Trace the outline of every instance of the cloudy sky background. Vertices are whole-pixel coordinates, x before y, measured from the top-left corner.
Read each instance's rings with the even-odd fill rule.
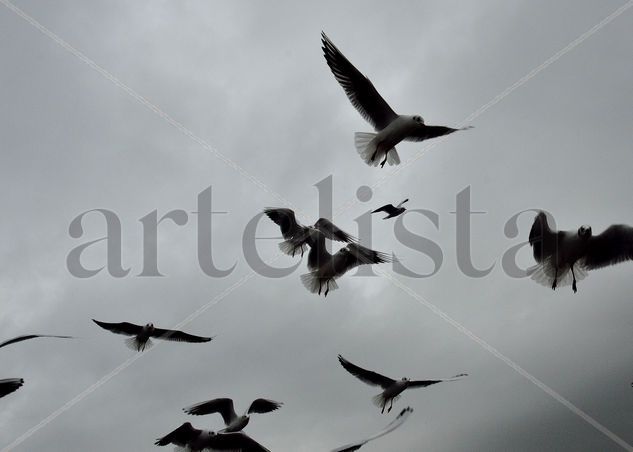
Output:
[[[368,75],[396,112],[420,114],[431,124],[455,125],[625,3],[620,0],[592,1],[371,2],[274,3],[216,1],[46,2],[15,0],[15,4],[265,184],[264,191],[1,4],[0,39],[1,230],[0,325],[3,339],[31,332],[78,335],[77,341],[32,341],[1,350],[2,378],[23,377],[26,386],[0,401],[0,448],[4,447],[132,356],[121,338],[99,329],[89,319],[173,326],[210,301],[213,305],[184,328],[195,334],[218,336],[210,345],[161,344],[12,450],[152,451],[153,441],[189,419],[199,427],[220,429],[220,417],[187,418],[180,408],[213,397],[233,397],[239,412],[258,396],[285,402],[283,410],[254,419],[245,431],[273,451],[325,451],[379,430],[408,404],[415,410],[408,423],[392,435],[365,446],[364,450],[466,451],[471,450],[621,450],[619,446],[385,278],[344,277],[326,300],[308,293],[298,280],[306,264],[281,280],[252,275],[241,246],[244,227],[264,206],[281,206],[275,192],[289,200],[305,224],[318,217],[317,183],[332,174],[335,208],[352,199],[360,185],[374,185],[393,170],[365,167],[353,148],[353,132],[371,130],[347,100],[322,58],[319,35],[322,29],[359,69]],[[406,143],[398,146],[405,165],[426,149],[421,158],[375,189],[370,203],[357,202],[333,220],[345,230],[357,234],[357,217],[384,203],[410,198],[409,208],[427,208],[439,214],[440,229],[413,213],[405,218],[407,228],[440,244],[445,258],[438,273],[429,278],[394,277],[519,364],[627,442],[633,445],[633,327],[631,265],[623,265],[589,275],[575,296],[568,287],[553,292],[529,280],[508,277],[499,265],[504,251],[526,239],[533,215],[520,216],[518,239],[504,236],[504,223],[519,210],[543,208],[553,213],[560,228],[573,229],[586,222],[597,233],[612,223],[633,223],[631,188],[633,10],[629,10],[473,121],[474,128],[439,143]],[[214,216],[213,257],[220,268],[236,267],[226,278],[209,278],[198,267],[196,216],[183,227],[165,221],[159,228],[159,268],[166,277],[141,277],[143,250],[141,218],[157,208],[159,216],[173,209],[196,211],[197,194],[212,185],[213,209],[229,213]],[[103,271],[91,279],[76,279],[66,269],[66,256],[73,247],[105,235],[104,221],[97,213],[85,217],[83,239],[71,239],[67,229],[74,216],[96,207],[114,210],[122,221],[123,263],[130,275],[117,279]],[[468,380],[406,393],[389,416],[380,414],[369,399],[378,392],[345,372],[336,361],[338,352],[357,364],[397,377],[442,377],[468,371]],[[468,278],[456,266],[455,195],[470,186],[473,210],[488,212],[472,217],[472,255],[476,268],[495,267],[486,278]],[[393,223],[374,218],[372,243],[375,249],[395,252],[414,272],[429,273],[434,266],[427,257],[395,241]],[[86,253],[86,267],[105,265],[102,243]],[[257,243],[263,259],[274,259],[279,253],[274,239]],[[263,220],[257,232],[264,237],[279,234],[273,224]],[[521,250],[519,262],[525,268],[533,263],[528,249]],[[274,264],[287,267],[299,261],[282,255]],[[227,288],[240,285],[217,301]]]

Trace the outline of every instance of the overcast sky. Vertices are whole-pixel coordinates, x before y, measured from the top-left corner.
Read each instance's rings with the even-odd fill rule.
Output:
[[[253,419],[245,431],[272,451],[325,451],[379,430],[408,404],[416,411],[401,429],[362,450],[449,451],[621,450],[620,446],[384,277],[344,277],[326,300],[306,292],[299,279],[306,263],[284,279],[255,275],[242,254],[242,235],[247,222],[267,206],[281,206],[285,197],[306,225],[318,219],[318,182],[332,175],[334,209],[353,199],[359,186],[380,184],[369,203],[357,202],[333,219],[340,227],[357,236],[357,217],[383,204],[410,198],[409,207],[432,210],[439,215],[439,230],[415,212],[404,218],[408,229],[441,245],[444,258],[440,270],[430,278],[409,278],[382,267],[400,282],[476,334],[629,444],[633,444],[633,321],[631,263],[600,271],[579,282],[577,295],[568,286],[554,292],[530,280],[508,277],[500,266],[504,251],[526,240],[533,214],[519,216],[519,237],[507,238],[503,226],[515,213],[528,209],[548,209],[563,230],[590,223],[596,233],[613,223],[633,223],[631,184],[633,128],[633,9],[628,10],[472,121],[475,128],[439,142],[399,144],[403,170],[382,180],[394,170],[366,167],[353,148],[353,132],[372,130],[350,104],[323,59],[320,44],[321,29],[372,82],[397,112],[422,115],[427,123],[454,126],[624,4],[624,0],[355,2],[60,1],[15,0],[14,4],[242,168],[241,173],[0,3],[0,136],[1,232],[0,325],[2,339],[28,333],[73,334],[75,341],[31,341],[0,350],[1,378],[24,377],[24,388],[0,400],[0,448],[5,447],[133,355],[119,337],[98,328],[90,319],[174,326],[208,303],[213,305],[182,328],[194,334],[217,336],[211,344],[160,344],[11,450],[17,451],[153,451],[153,441],[188,420],[202,428],[221,429],[220,416],[189,419],[180,408],[213,397],[232,397],[239,412],[258,396],[285,402],[282,410]],[[227,278],[210,278],[197,263],[197,217],[191,214],[184,227],[165,221],[159,227],[159,268],[165,277],[139,277],[143,267],[142,218],[157,209],[159,217],[173,209],[196,212],[198,194],[212,185],[213,210],[228,212],[213,216],[213,259],[218,268],[236,267]],[[86,215],[81,239],[68,235],[72,219],[96,207],[116,212],[122,224],[122,261],[131,273],[118,279],[103,271],[91,278],[75,278],[65,266],[71,248],[106,235],[104,219],[97,213]],[[377,390],[355,379],[337,364],[336,355],[393,377],[444,377],[468,371],[466,380],[405,393],[387,416],[370,404]],[[478,269],[495,266],[485,278],[471,278],[459,270],[456,257],[456,196],[469,186],[473,210],[487,212],[472,216],[472,259]],[[395,240],[393,224],[374,217],[372,247],[395,254],[413,271],[430,274],[434,262]],[[86,251],[84,262],[89,269],[106,265],[103,241]],[[262,259],[279,256],[276,239],[257,242]],[[257,234],[269,237],[280,234],[272,222],[262,219]],[[526,247],[517,260],[524,268],[534,263]],[[291,266],[300,260],[281,255],[274,265]]]

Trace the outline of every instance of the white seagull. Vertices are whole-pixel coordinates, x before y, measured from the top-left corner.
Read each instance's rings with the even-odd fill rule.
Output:
[[[215,413],[219,413],[222,417],[226,426],[226,428],[219,433],[228,432],[238,432],[245,428],[250,419],[250,414],[257,413],[266,413],[274,411],[281,407],[283,403],[261,398],[254,400],[246,412],[240,416],[237,415],[234,408],[233,400],[229,398],[218,398],[196,404],[183,409],[187,414],[196,415],[203,415]]]
[[[372,399],[375,405],[380,408],[383,414],[388,403],[390,405],[387,412],[391,411],[394,402],[399,398],[401,393],[407,389],[412,388],[422,388],[439,383],[458,380],[469,374],[463,373],[459,374],[447,379],[421,380],[411,380],[405,377],[400,380],[395,380],[372,371],[367,370],[355,365],[348,361],[340,355],[338,355],[339,362],[347,371],[368,385],[379,386],[384,390]]]
[[[406,211],[404,204],[410,200],[405,198],[401,203],[394,207],[392,204],[388,204],[381,207],[371,212],[373,213],[384,212],[388,215],[382,219],[384,220],[395,217],[400,215]]]
[[[387,161],[390,165],[396,165],[400,163],[400,159],[396,150],[395,146],[402,141],[421,141],[453,133],[457,131],[472,128],[468,127],[458,129],[442,126],[426,126],[423,119],[420,115],[397,115],[377,91],[371,81],[358,70],[338,49],[322,31],[322,47],[326,61],[332,72],[353,105],[363,117],[373,126],[377,133],[356,132],[355,137],[355,146],[362,159],[370,166],[376,166],[380,163],[382,168]]]
[[[387,434],[391,432],[401,426],[407,419],[413,411],[413,408],[407,407],[400,412],[396,418],[392,421],[383,429],[375,434],[360,441],[337,448],[331,451],[334,452],[351,452],[359,450],[360,448],[368,442],[374,440]]]
[[[528,269],[528,273],[536,281],[553,289],[571,283],[573,292],[577,291],[577,281],[585,277],[588,271],[612,265],[633,259],[633,227],[625,225],[613,225],[609,227],[599,235],[592,235],[592,227],[585,225],[581,226],[577,231],[554,231],[549,226],[547,218],[544,212],[538,212],[530,231],[529,240],[537,265]]]
[[[181,331],[155,328],[153,324],[149,323],[144,326],[134,324],[127,322],[113,323],[102,322],[92,319],[97,325],[113,333],[130,336],[130,338],[125,340],[126,345],[134,351],[144,351],[152,346],[151,338],[180,342],[199,343],[209,342],[214,338],[210,337],[204,337],[192,335]]]
[[[197,429],[193,427],[191,423],[186,422],[170,433],[163,437],[156,440],[155,445],[160,446],[165,446],[171,444],[178,446],[177,450],[183,450],[188,452],[215,451],[250,452],[270,452],[269,450],[242,432],[222,433]]]

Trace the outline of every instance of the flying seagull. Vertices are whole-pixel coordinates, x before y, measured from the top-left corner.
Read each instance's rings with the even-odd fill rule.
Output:
[[[0,348],[5,347],[5,346],[19,342],[36,338],[60,338],[67,339],[74,338],[71,336],[45,335],[35,334],[27,335],[19,336],[1,343],[0,344]]]
[[[162,446],[173,444],[187,451],[197,452],[209,450],[218,451],[270,452],[268,449],[258,443],[243,432],[223,433],[197,429],[193,427],[191,423],[186,422],[170,433],[156,441],[154,445]]]
[[[219,413],[223,418],[226,428],[219,432],[237,432],[242,430],[249,423],[250,417],[249,415],[253,413],[266,413],[274,411],[281,407],[282,403],[271,400],[260,398],[253,401],[248,409],[243,415],[239,416],[235,413],[233,400],[229,398],[219,398],[193,405],[182,410],[191,415],[203,415],[215,413]]]
[[[421,388],[442,382],[455,381],[468,375],[465,373],[459,374],[447,379],[423,380],[411,380],[407,378],[403,378],[400,380],[395,380],[372,371],[367,370],[355,365],[348,361],[340,355],[338,355],[339,362],[347,371],[365,383],[374,386],[380,386],[384,391],[372,399],[375,405],[382,408],[383,414],[388,403],[390,405],[387,411],[390,412],[394,401],[398,399],[403,391],[410,388]]]
[[[116,323],[110,323],[93,320],[96,324],[112,333],[133,336],[125,340],[126,345],[133,350],[138,351],[142,351],[152,346],[151,338],[180,342],[199,343],[212,341],[213,337],[204,337],[192,335],[181,331],[156,328],[150,323],[143,326],[133,324],[128,322]]]
[[[308,268],[312,262],[315,268],[300,277],[305,287],[311,292],[320,294],[325,287],[324,296],[327,296],[330,290],[336,290],[338,286],[335,280],[354,268],[361,265],[376,264],[392,262],[392,258],[388,254],[372,250],[355,243],[351,243],[342,248],[333,255],[327,250],[323,239],[313,242],[308,258]]]
[[[359,450],[360,448],[368,442],[374,440],[387,434],[391,432],[399,427],[406,421],[409,416],[413,411],[413,408],[407,407],[401,411],[395,419],[388,424],[385,428],[373,435],[355,443],[350,444],[338,448],[333,450],[332,452],[351,452]]]
[[[388,215],[382,219],[384,220],[395,217],[400,215],[406,211],[404,204],[410,200],[406,199],[395,207],[391,204],[387,204],[371,212],[373,213],[384,212]]]
[[[371,81],[358,70],[339,50],[322,31],[322,48],[327,63],[338,82],[342,87],[351,103],[365,119],[373,126],[377,133],[356,132],[355,137],[355,146],[362,159],[370,166],[377,166],[379,162],[382,168],[387,161],[391,166],[401,163],[395,146],[403,140],[412,141],[422,141],[470,128],[457,129],[443,126],[427,126],[420,115],[397,115],[377,91]]]
[[[324,235],[327,239],[343,242],[352,243],[357,241],[354,237],[340,229],[329,220],[325,218],[321,218],[312,226],[304,226],[297,222],[294,211],[287,208],[267,208],[263,211],[273,222],[280,226],[282,235],[285,240],[279,246],[282,251],[287,254],[293,256],[301,250],[302,257],[307,246],[317,232]]]
[[[11,378],[7,379],[0,379],[0,398],[1,398],[17,390],[24,384],[24,380],[20,378]]]
[[[553,289],[570,283],[570,273],[573,293],[577,292],[577,280],[583,279],[588,271],[612,265],[633,259],[633,227],[626,225],[613,225],[609,227],[599,235],[592,235],[592,228],[586,225],[580,226],[577,231],[554,231],[549,226],[547,218],[544,212],[538,212],[530,231],[529,240],[537,265],[528,269],[528,273],[536,281]]]

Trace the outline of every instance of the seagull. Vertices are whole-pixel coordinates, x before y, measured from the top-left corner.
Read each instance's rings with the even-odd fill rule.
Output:
[[[294,211],[287,208],[267,208],[263,211],[268,217],[280,227],[284,241],[279,246],[283,253],[293,256],[300,250],[302,257],[307,246],[316,232],[324,234],[327,239],[343,242],[352,243],[357,241],[354,237],[340,229],[329,220],[325,218],[321,218],[312,226],[304,226],[297,222]]]
[[[19,336],[1,343],[0,344],[0,348],[5,347],[5,346],[19,342],[36,338],[57,338],[70,339],[74,337],[70,336],[48,335],[33,334],[31,335],[27,335]]]
[[[569,276],[571,272],[571,282],[573,293],[577,292],[577,281],[585,277],[588,271],[612,265],[633,259],[633,227],[626,225],[612,225],[598,235],[592,235],[592,228],[587,225],[580,226],[577,231],[554,231],[549,226],[546,214],[541,211],[537,215],[531,228],[529,238],[529,242],[533,249],[533,255],[538,264],[528,269],[528,274],[536,281],[553,289],[569,284]]]
[[[407,378],[403,378],[400,380],[395,380],[372,371],[367,370],[357,366],[348,361],[339,354],[338,359],[341,365],[350,373],[365,383],[370,385],[382,387],[383,392],[374,397],[373,401],[375,405],[382,408],[383,414],[388,403],[390,405],[387,412],[391,411],[394,401],[398,399],[403,391],[410,388],[421,388],[443,382],[458,380],[468,375],[465,373],[459,374],[447,379],[425,380],[411,380]]]
[[[226,428],[219,433],[241,431],[248,424],[250,419],[249,415],[253,413],[266,413],[274,411],[281,407],[283,403],[261,398],[254,400],[248,409],[243,415],[239,416],[235,413],[233,400],[229,398],[218,398],[193,405],[183,409],[187,414],[196,415],[203,415],[215,413],[219,413],[222,417],[226,426]]]
[[[1,398],[17,390],[24,384],[24,380],[21,378],[11,378],[7,379],[0,379],[0,398]]]
[[[334,449],[332,452],[351,452],[359,450],[360,448],[368,442],[383,436],[391,432],[399,427],[406,421],[409,416],[413,411],[413,408],[407,407],[401,411],[395,419],[388,424],[385,428],[373,435],[363,440]]]
[[[406,211],[406,209],[403,205],[410,200],[406,199],[395,207],[391,204],[387,204],[371,212],[373,213],[384,212],[388,214],[388,215],[382,219],[384,220],[395,217],[400,215]]]
[[[152,342],[149,338],[156,338],[171,341],[197,343],[209,342],[214,338],[210,337],[204,337],[192,335],[181,331],[155,328],[153,324],[149,323],[144,326],[136,325],[128,322],[116,323],[111,323],[103,322],[92,319],[97,325],[116,334],[132,336],[125,341],[126,345],[133,350],[138,351],[142,351],[152,346]]]
[[[373,126],[377,133],[356,132],[355,137],[355,146],[362,159],[370,166],[377,166],[382,157],[381,168],[387,161],[391,166],[401,163],[395,146],[403,140],[412,141],[421,141],[453,133],[459,130],[467,130],[471,126],[458,129],[442,126],[427,126],[420,115],[397,115],[381,96],[369,79],[360,72],[339,50],[322,31],[322,48],[327,63],[337,81],[342,87],[351,103],[365,119]]]
[[[243,432],[223,433],[197,429],[193,427],[191,423],[186,422],[170,433],[163,437],[156,440],[155,445],[160,446],[165,446],[171,444],[184,448],[185,451],[198,452],[205,450],[219,451],[248,452],[270,452],[268,449],[258,443]]]
[[[335,280],[357,266],[369,264],[376,264],[392,262],[392,258],[388,254],[372,250],[355,243],[351,243],[342,248],[333,255],[326,249],[324,239],[321,239],[312,243],[310,252],[308,258],[308,268],[312,262],[314,268],[308,273],[301,275],[301,280],[305,287],[311,292],[321,294],[323,287],[325,287],[324,295],[326,298],[330,290],[336,290],[338,286]]]

